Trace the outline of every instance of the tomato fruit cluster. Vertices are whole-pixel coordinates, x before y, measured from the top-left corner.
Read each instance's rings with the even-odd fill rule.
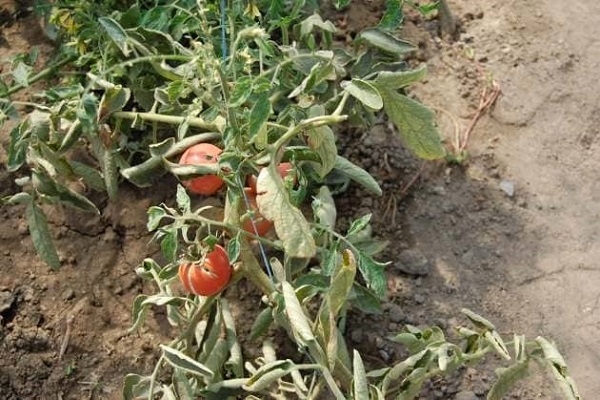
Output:
[[[209,165],[218,163],[218,157],[223,151],[218,147],[209,143],[200,143],[188,148],[181,157],[179,163],[183,165]],[[223,186],[224,182],[219,176],[209,174],[187,180],[183,182],[184,186],[192,193],[209,196],[214,194]]]
[[[211,296],[221,291],[227,284],[231,277],[232,270],[227,253],[223,247],[219,245],[215,245],[214,249],[206,255],[203,261],[195,263],[183,263],[179,265],[179,277],[186,291],[197,295],[206,296]]]

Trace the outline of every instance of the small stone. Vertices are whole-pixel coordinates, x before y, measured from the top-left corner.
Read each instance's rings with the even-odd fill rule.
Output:
[[[425,296],[424,296],[420,294],[415,294],[414,297],[413,296],[415,302],[420,305],[421,303],[422,305],[425,301]]]
[[[383,350],[381,350],[380,349],[379,354],[383,361],[388,362],[390,358],[390,356],[387,351]]]
[[[428,259],[418,250],[409,249],[401,252],[398,261],[394,264],[394,268],[399,271],[408,275],[415,276],[428,276],[432,269],[432,266]]]
[[[356,329],[351,332],[350,338],[354,343],[358,343],[362,342],[363,338],[363,331],[359,329]]]
[[[389,317],[390,321],[395,323],[399,323],[403,322],[406,317],[406,315],[404,311],[401,306],[393,304],[391,308],[390,306],[389,313]]]
[[[466,390],[467,391],[461,391],[457,393],[456,394],[454,398],[456,400],[479,400],[479,398],[474,392]]]
[[[381,349],[385,346],[385,344],[384,340],[380,337],[376,337],[375,340],[375,344],[376,348]]]
[[[500,189],[506,194],[510,197],[513,197],[515,193],[515,189],[514,184],[512,181],[504,180],[500,182]]]
[[[73,289],[69,288],[68,288],[64,290],[61,295],[61,298],[66,301],[72,300],[76,295]]]

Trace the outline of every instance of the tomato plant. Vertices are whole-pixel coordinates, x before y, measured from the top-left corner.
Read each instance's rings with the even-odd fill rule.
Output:
[[[216,164],[218,163],[218,157],[223,151],[216,146],[209,143],[199,143],[188,148],[181,157],[179,163],[183,165],[196,165],[198,166]],[[214,194],[224,185],[224,181],[217,175],[206,174],[202,176],[183,181],[185,187],[192,193],[209,196]]]
[[[408,326],[394,339],[406,344],[412,355],[390,367],[367,374],[360,355],[344,341],[346,314],[350,308],[378,314],[387,283],[385,269],[388,263],[376,260],[385,244],[371,237],[370,214],[356,218],[344,232],[339,231],[335,201],[327,182],[332,173],[345,184],[352,182],[381,197],[380,184],[365,170],[338,154],[335,128],[344,122],[368,127],[382,112],[414,155],[429,160],[444,158],[445,150],[429,109],[405,94],[408,86],[424,77],[425,66],[410,67],[405,57],[417,49],[389,29],[402,19],[402,2],[390,2],[380,27],[358,32],[352,46],[342,48],[335,44],[336,25],[320,16],[315,1],[184,1],[172,2],[119,1],[96,8],[95,2],[56,0],[52,17],[64,42],[62,62],[81,73],[68,74],[42,94],[43,104],[36,105],[11,132],[7,170],[24,172],[17,182],[24,190],[3,200],[6,204],[26,203],[28,224],[38,253],[54,268],[61,266],[40,204],[61,203],[92,212],[99,212],[88,191],[106,192],[111,200],[118,196],[118,183],[124,179],[140,187],[152,187],[162,173],[174,173],[192,194],[211,195],[223,189],[223,217],[215,218],[210,206],[197,206],[183,186],[177,185],[175,201],[149,208],[147,226],[161,246],[164,264],[146,258],[136,269],[136,274],[155,284],[155,294],[139,294],[133,305],[134,330],[139,328],[151,307],[164,307],[178,337],[160,348],[160,358],[151,374],[126,376],[123,398],[275,398],[413,398],[427,378],[447,373],[492,351],[510,359],[508,348],[491,322],[466,311],[473,326],[459,331],[462,342],[450,344],[439,329]],[[252,339],[265,337],[263,357],[245,361],[226,291],[233,265],[236,272],[233,281],[245,277],[261,295],[262,311],[253,317]],[[500,398],[507,385],[526,373],[530,359],[548,364],[564,387],[574,388],[556,351],[548,342],[538,339],[532,342],[515,337],[515,363],[501,372],[496,392]],[[295,362],[278,356],[268,337],[271,325],[281,329],[301,353]],[[6,101],[0,116],[16,113],[15,103]],[[216,247],[203,258],[197,253],[204,245]],[[179,296],[180,279],[188,292],[201,296]],[[19,69],[21,83],[27,83],[26,67]],[[86,162],[76,161],[75,152],[88,154]],[[335,1],[336,6],[346,6],[350,1]],[[85,186],[83,191],[73,190],[74,184]],[[1,91],[9,96],[16,86]]]
[[[187,292],[203,296],[212,296],[224,289],[224,288],[229,281],[231,276],[231,268],[227,254],[224,248],[220,245],[216,245],[213,250],[209,252],[198,262],[182,262],[179,266],[179,278]]]

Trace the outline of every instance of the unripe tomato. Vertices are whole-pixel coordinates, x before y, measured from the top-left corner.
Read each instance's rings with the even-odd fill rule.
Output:
[[[213,250],[206,255],[202,263],[182,263],[179,267],[179,277],[186,291],[197,295],[206,296],[211,296],[219,292],[226,286],[230,279],[232,271],[226,251],[222,246],[216,245]]]
[[[285,162],[280,164],[276,166],[282,179],[285,179],[293,169],[293,165],[289,162]],[[256,194],[256,190],[257,178],[255,175],[250,175],[247,179],[247,184],[251,191],[251,193]],[[294,184],[298,181],[294,178]]]
[[[179,163],[183,165],[205,165],[216,164],[218,161],[218,155],[223,151],[219,148],[209,143],[199,143],[187,149],[181,157]],[[203,195],[213,195],[223,186],[224,182],[219,176],[213,175],[206,175],[190,179],[183,182],[184,186],[192,193]]]
[[[268,233],[273,227],[273,222],[269,220],[262,216],[258,210],[256,199],[256,195],[252,193],[250,188],[245,188],[246,195],[250,204],[250,207],[253,212],[254,216],[254,222],[256,229],[256,233],[254,230],[251,219],[247,218],[243,223],[243,227],[244,231],[252,234],[256,234],[262,237]]]

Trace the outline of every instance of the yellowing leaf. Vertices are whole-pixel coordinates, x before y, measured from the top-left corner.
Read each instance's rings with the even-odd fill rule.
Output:
[[[278,237],[282,240],[285,251],[289,257],[303,258],[312,258],[316,253],[316,245],[311,233],[310,226],[301,211],[290,202],[288,192],[284,189],[282,180],[274,165],[272,163],[270,166],[261,170],[257,180],[257,203],[260,213],[266,218],[274,222],[275,230]]]

